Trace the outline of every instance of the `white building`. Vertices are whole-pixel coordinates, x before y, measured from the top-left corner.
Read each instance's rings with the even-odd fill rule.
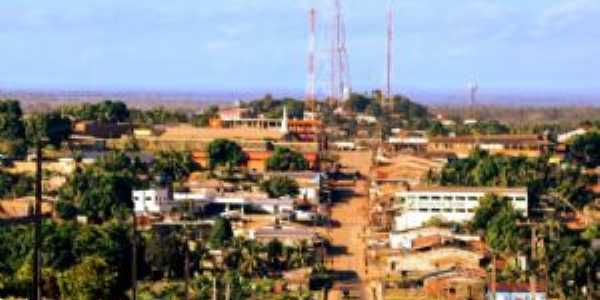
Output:
[[[399,231],[394,230],[389,233],[389,244],[391,249],[399,249],[410,250],[415,248],[420,239],[431,237],[440,237],[440,242],[447,241],[458,240],[463,242],[476,241],[481,239],[477,236],[473,235],[455,234],[450,228],[444,227],[435,227],[424,227]]]
[[[420,227],[431,218],[435,217],[447,222],[464,222],[469,221],[473,218],[475,211],[479,204],[479,200],[487,194],[495,194],[512,203],[513,207],[522,212],[526,217],[528,208],[528,192],[526,188],[499,188],[477,187],[419,187],[406,191],[400,191],[395,194],[396,199],[400,202],[401,212],[395,219],[395,230],[403,230]]]
[[[147,190],[136,190],[132,192],[132,196],[134,204],[134,211],[137,213],[166,213],[171,212],[175,202],[171,198],[167,189],[151,189]]]

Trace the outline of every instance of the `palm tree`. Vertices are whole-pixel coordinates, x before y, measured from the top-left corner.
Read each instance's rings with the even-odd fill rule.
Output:
[[[264,273],[264,267],[265,263],[262,255],[263,251],[263,247],[259,243],[255,241],[247,241],[242,249],[241,254],[241,260],[240,269],[241,273],[249,276],[260,275]]]

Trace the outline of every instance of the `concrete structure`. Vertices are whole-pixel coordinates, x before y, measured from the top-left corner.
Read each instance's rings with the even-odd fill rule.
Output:
[[[166,189],[149,189],[147,190],[136,190],[132,192],[132,197],[134,204],[134,211],[138,214],[149,213],[158,214],[162,214],[171,212],[175,205],[175,204],[168,190]]]
[[[557,137],[557,141],[562,144],[566,143],[573,138],[577,137],[578,136],[586,134],[589,131],[583,128],[579,128],[574,130],[560,134]]]
[[[513,207],[517,210],[522,212],[526,217],[528,210],[528,192],[526,188],[499,188],[477,187],[418,187],[410,190],[397,192],[395,196],[401,208],[401,212],[395,219],[395,230],[402,230],[419,227],[432,218],[435,217],[447,222],[462,222],[469,221],[473,218],[475,210],[478,206],[481,198],[488,194],[495,194],[512,203]]]
[[[431,273],[454,268],[463,268],[478,269],[481,261],[484,256],[480,253],[464,249],[452,247],[443,247],[424,252],[403,252],[387,256],[387,268],[390,273],[396,273],[430,274]]]
[[[319,243],[321,239],[315,231],[299,227],[283,226],[267,226],[251,231],[249,237],[262,243],[267,243],[272,240],[276,239],[286,245],[292,246],[305,241],[311,246]]]
[[[547,152],[550,145],[549,141],[538,135],[474,135],[470,136],[450,137],[436,137],[430,138],[427,147],[427,152],[443,152],[452,153],[460,157],[467,157],[473,150],[478,149],[485,150],[493,154],[500,154],[514,156],[519,156],[536,157]]]
[[[532,292],[531,294],[532,286],[527,283],[496,283],[496,292],[494,296],[491,285],[488,288],[487,299],[494,300],[546,300],[547,298],[545,291],[545,285],[538,284],[535,288],[535,297],[532,297]]]
[[[230,211],[234,207],[239,208],[242,215],[244,215],[246,209],[252,209],[267,213],[274,214],[284,211],[294,211],[294,199],[284,197],[278,199],[268,198],[265,194],[249,193],[219,193],[212,191],[205,193],[200,192],[190,193],[174,193],[170,194],[166,189],[150,189],[148,190],[136,190],[132,192],[135,212],[139,214],[151,213],[152,214],[163,214],[170,213],[175,208],[183,206],[186,203],[190,203],[193,209],[201,209],[208,205],[223,205],[226,211]]]
[[[481,239],[477,236],[458,234],[453,233],[450,228],[444,227],[421,227],[423,228],[410,229],[402,231],[391,231],[389,235],[389,244],[391,249],[416,250],[421,250],[425,248],[430,248],[436,246],[440,246],[453,241],[460,241],[465,242],[478,241]]]

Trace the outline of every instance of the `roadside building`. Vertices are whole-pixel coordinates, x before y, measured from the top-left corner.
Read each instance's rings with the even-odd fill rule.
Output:
[[[279,226],[276,225],[272,226],[267,226],[250,231],[249,238],[265,244],[273,240],[277,239],[285,245],[291,246],[296,245],[302,242],[308,242],[309,245],[314,246],[322,242],[322,238],[314,231],[306,228],[286,226]]]
[[[494,300],[546,300],[547,298],[545,291],[545,284],[538,284],[534,287],[528,283],[497,283],[495,287],[496,293],[494,295],[493,291],[493,287],[490,285],[488,285],[487,299]],[[535,297],[531,294],[533,290]]]
[[[547,152],[551,144],[547,139],[540,135],[471,135],[469,136],[447,137],[433,137],[428,140],[427,149],[428,152],[441,152],[452,153],[459,157],[466,157],[476,149],[485,150],[492,154],[499,154],[513,156],[518,156],[537,157]]]
[[[386,259],[387,263],[387,271],[391,273],[414,275],[419,275],[421,276],[441,271],[457,268],[479,269],[481,260],[485,257],[483,253],[457,247],[452,247],[442,246],[444,247],[434,248],[428,251],[417,251],[411,252],[401,251],[388,254]]]
[[[389,244],[391,249],[413,250],[413,251],[429,249],[456,242],[470,243],[471,242],[480,240],[479,236],[454,233],[450,228],[444,227],[432,227],[424,227],[399,231],[394,230],[389,233]]]
[[[485,298],[486,276],[486,272],[481,269],[465,269],[457,268],[451,270],[435,273],[427,276],[423,281],[423,289],[428,296],[438,299],[456,300],[463,299],[482,300]]]
[[[395,230],[402,230],[420,227],[426,222],[432,218],[438,218],[446,222],[466,222],[472,219],[481,198],[488,194],[495,194],[512,203],[513,207],[517,210],[521,212],[526,216],[528,212],[528,193],[527,188],[501,188],[479,187],[417,187],[409,190],[396,192],[395,197],[399,204],[401,212],[395,217]]]

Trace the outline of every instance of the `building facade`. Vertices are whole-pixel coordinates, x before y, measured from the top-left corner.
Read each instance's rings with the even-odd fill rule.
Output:
[[[175,204],[167,189],[151,189],[147,190],[136,190],[132,192],[132,196],[134,204],[134,211],[139,214],[146,213],[151,213],[158,214],[167,213],[171,212]]]
[[[395,194],[395,198],[400,203],[401,212],[395,219],[395,230],[403,230],[420,227],[429,220],[435,217],[447,222],[466,222],[472,219],[481,198],[488,194],[495,194],[512,203],[514,208],[526,215],[528,210],[528,192],[526,188],[497,188],[475,187],[426,187],[422,188],[416,188],[406,191],[400,191]]]

